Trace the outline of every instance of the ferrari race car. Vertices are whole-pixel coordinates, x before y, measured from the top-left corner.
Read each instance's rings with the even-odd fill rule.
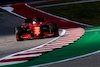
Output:
[[[15,32],[17,41],[21,41],[25,39],[30,39],[39,38],[50,37],[55,36],[59,36],[58,29],[58,27],[56,23],[50,23],[44,18],[46,17],[42,17],[36,18],[37,17],[33,18],[29,18],[25,20],[25,23],[24,23],[20,26],[16,28],[15,27]]]

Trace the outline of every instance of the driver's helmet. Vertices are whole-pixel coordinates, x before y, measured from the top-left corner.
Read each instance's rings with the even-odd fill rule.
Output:
[[[32,24],[34,25],[38,22],[35,21],[37,21],[34,17],[33,20]]]
[[[36,21],[33,21],[32,24],[35,25],[36,23]]]

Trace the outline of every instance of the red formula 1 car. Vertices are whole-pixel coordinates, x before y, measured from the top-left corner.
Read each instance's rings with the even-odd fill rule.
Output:
[[[16,28],[15,31],[17,41],[21,41],[25,39],[28,39],[41,38],[54,36],[59,36],[58,29],[58,27],[56,23],[50,23],[46,21],[45,17],[41,17],[37,18],[36,17],[34,18],[30,18],[25,20],[25,23],[22,24],[22,26]]]

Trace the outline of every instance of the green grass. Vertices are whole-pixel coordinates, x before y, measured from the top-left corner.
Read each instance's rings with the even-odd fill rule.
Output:
[[[42,10],[50,13],[58,16],[64,17],[71,20],[76,21],[83,23],[94,25],[100,25],[100,1],[98,2],[85,3],[79,4],[67,5],[61,6],[51,7],[43,8],[39,8]]]
[[[37,6],[46,5],[55,4],[68,2],[80,1],[82,0],[59,0],[57,1],[47,2],[43,3],[33,4],[31,4],[31,6],[36,7]]]

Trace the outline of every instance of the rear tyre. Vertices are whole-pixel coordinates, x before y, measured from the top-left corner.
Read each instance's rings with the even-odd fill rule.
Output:
[[[58,25],[55,23],[51,23],[50,26],[50,31],[55,33],[54,37],[55,36],[59,36],[58,29]]]
[[[22,41],[24,40],[20,37],[22,34],[23,29],[20,27],[16,27],[18,28],[15,28],[16,40],[18,41]]]

